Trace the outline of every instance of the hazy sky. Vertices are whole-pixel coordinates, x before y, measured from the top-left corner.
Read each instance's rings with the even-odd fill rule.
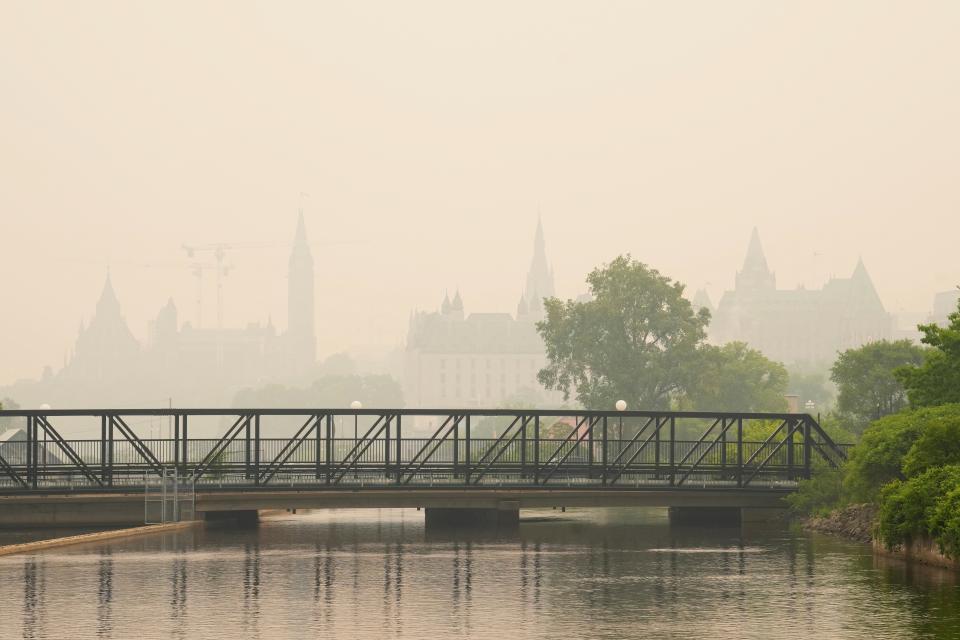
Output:
[[[356,2],[6,2],[0,3],[0,267],[3,276],[0,321],[0,383],[60,366],[83,318],[90,318],[108,266],[132,331],[142,340],[159,307],[172,295],[184,320],[196,320],[196,287],[180,245],[219,242],[268,244],[233,251],[224,290],[226,325],[267,319],[286,326],[286,264],[301,191],[317,266],[319,354],[364,345],[402,345],[411,308],[435,309],[446,289],[461,288],[468,311],[512,311],[522,290],[538,210],[542,212],[559,295],[576,295],[588,269],[625,251],[716,299],[732,283],[753,226],[758,226],[781,287],[818,286],[831,275],[848,276],[861,254],[889,311],[929,311],[933,294],[960,284],[960,2],[709,2]],[[206,279],[204,324],[215,322],[215,291]]]

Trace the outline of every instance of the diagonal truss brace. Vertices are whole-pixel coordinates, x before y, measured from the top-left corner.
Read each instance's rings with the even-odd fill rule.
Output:
[[[254,414],[244,414],[239,416],[221,438],[215,444],[193,470],[190,476],[191,481],[196,482],[213,465],[216,460],[250,423]]]
[[[656,421],[653,432],[650,434],[625,463],[621,465],[616,473],[607,483],[611,485],[615,483],[636,459],[655,438],[659,433],[662,427],[668,423],[669,417],[654,417],[649,419],[628,443],[627,447],[622,449],[610,464],[610,466],[615,466],[626,453],[632,445],[636,443],[650,425]]]
[[[318,439],[320,436],[320,426],[322,421],[326,414],[321,414],[317,415],[311,415],[290,439],[284,445],[284,446],[275,458],[268,464],[266,469],[261,473],[258,480],[259,484],[265,484],[271,480],[279,471],[282,466],[296,451],[302,444],[312,433],[316,432]]]
[[[497,439],[483,454],[478,461],[478,466],[486,461],[486,466],[478,472],[472,483],[476,485],[480,483],[480,481],[516,440],[521,434],[532,418],[524,416],[517,416]],[[506,437],[520,421],[520,428],[516,429],[509,438]],[[489,460],[486,459],[499,447],[499,448],[494,456]]]
[[[100,486],[104,486],[103,482],[81,458],[71,446],[66,442],[55,428],[50,423],[45,416],[38,416],[37,420],[43,430],[88,480],[95,483]]]
[[[388,429],[393,418],[392,414],[385,414],[378,417],[374,423],[354,446],[344,459],[332,473],[331,482],[335,484],[339,483],[351,469],[356,468],[363,455],[374,443],[378,437]]]
[[[567,459],[577,448],[583,441],[592,435],[593,428],[601,421],[601,417],[586,416],[581,420],[575,421],[575,426],[557,449],[544,464],[544,468],[548,467],[557,457],[567,443],[570,442],[574,435],[577,435],[576,439],[566,452],[543,477],[541,482],[544,484],[556,473]],[[587,427],[582,434],[578,434],[581,428],[585,423]]]
[[[23,488],[28,488],[28,483],[18,474],[16,472],[12,466],[0,454],[0,471],[7,475]]]
[[[406,467],[401,473],[401,478],[404,474],[408,474],[406,478],[401,482],[408,485],[447,438],[455,432],[464,417],[457,415],[449,415],[436,430],[431,437],[411,459]]]

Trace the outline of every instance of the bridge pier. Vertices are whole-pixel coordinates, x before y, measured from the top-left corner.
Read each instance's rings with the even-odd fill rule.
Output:
[[[221,525],[233,525],[241,527],[256,527],[259,523],[259,510],[230,510],[228,511],[207,511],[203,512],[203,519],[208,524]]]
[[[669,507],[669,517],[671,525],[688,526],[708,526],[729,527],[738,526],[749,523],[765,523],[783,521],[788,511],[784,508],[717,507],[710,506],[706,507]]]
[[[432,507],[425,508],[425,526],[426,530],[449,529],[488,529],[507,530],[519,528],[519,502],[508,502],[499,504],[497,508]]]

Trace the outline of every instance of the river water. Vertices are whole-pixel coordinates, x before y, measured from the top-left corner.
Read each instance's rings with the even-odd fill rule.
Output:
[[[660,510],[585,509],[566,511],[524,511],[519,533],[500,536],[424,532],[423,514],[414,510],[351,510],[306,513],[264,520],[257,529],[199,529],[45,551],[30,555],[0,557],[0,638],[234,639],[239,638],[551,638],[867,638],[871,639],[960,638],[960,592],[952,572],[874,558],[869,547],[787,529],[769,528],[716,530],[671,527]]]

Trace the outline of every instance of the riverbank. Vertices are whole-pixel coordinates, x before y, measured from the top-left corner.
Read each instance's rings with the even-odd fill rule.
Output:
[[[185,529],[202,524],[201,520],[184,522],[141,526],[115,530],[103,531],[16,544],[0,546],[0,556],[35,552],[52,548],[82,544],[135,536],[175,531]]]
[[[899,546],[891,550],[873,534],[878,513],[878,506],[869,504],[857,504],[832,511],[825,516],[812,517],[801,522],[804,530],[828,534],[871,545],[875,554],[888,558],[898,559],[905,562],[955,570],[960,570],[960,562],[941,553],[936,543],[930,539],[922,538],[913,541],[909,544]]]
[[[873,543],[873,531],[879,509],[874,504],[863,504],[856,504],[832,511],[825,516],[816,516],[805,519],[801,524],[805,530],[835,535],[863,543]]]

